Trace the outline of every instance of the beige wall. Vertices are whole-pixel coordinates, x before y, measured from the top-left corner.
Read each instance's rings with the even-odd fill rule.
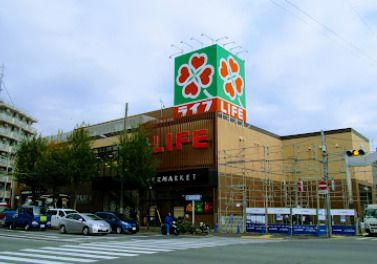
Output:
[[[219,118],[218,123],[218,136],[219,208],[220,214],[225,212],[242,213],[242,208],[233,206],[243,202],[246,195],[247,206],[256,207],[264,206],[266,202],[270,206],[286,206],[290,204],[294,206],[311,207],[323,207],[323,197],[317,194],[318,182],[324,178],[321,136],[319,132],[285,137],[277,137],[257,129],[246,128]],[[348,204],[346,174],[344,157],[346,150],[357,149],[362,145],[364,150],[369,150],[369,142],[352,129],[339,130],[329,131],[325,134],[328,158],[328,174],[330,182],[334,179],[335,187],[330,193],[333,208],[347,208],[351,205]],[[372,171],[370,167],[351,168],[352,182],[352,191],[355,202],[354,206],[361,216],[362,209],[359,184],[372,186]],[[297,182],[300,180],[304,181],[304,189],[303,193],[297,193]],[[243,185],[247,186],[246,193],[236,187]]]

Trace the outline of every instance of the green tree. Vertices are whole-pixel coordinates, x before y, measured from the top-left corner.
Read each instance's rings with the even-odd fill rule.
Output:
[[[152,146],[149,144],[147,132],[141,128],[137,128],[132,134],[125,133],[120,136],[118,147],[119,169],[118,168],[121,185],[120,205],[121,211],[123,208],[123,195],[124,185],[126,185],[128,190],[136,190],[139,196],[140,192],[146,189],[150,183],[150,178],[156,173],[156,163],[153,156]],[[139,202],[137,197],[136,205],[137,207]]]
[[[40,173],[41,169],[41,163],[42,157],[47,145],[46,140],[39,136],[35,136],[23,139],[18,145],[15,155],[15,170],[14,174],[18,182],[27,186],[31,189],[32,195],[32,200],[34,204],[37,198],[37,193],[40,193],[43,188],[43,178]]]
[[[53,199],[53,203],[55,206],[55,201],[57,194],[58,188],[62,186],[67,185],[69,182],[70,171],[67,165],[70,161],[69,150],[67,143],[58,143],[54,141],[50,141],[42,155],[39,170],[45,186],[52,190]]]
[[[73,192],[73,208],[76,209],[78,189],[83,182],[86,182],[96,176],[97,171],[96,162],[96,158],[94,153],[91,148],[90,142],[91,140],[88,132],[81,127],[77,127],[68,138],[68,151],[69,161],[67,164],[67,172],[69,175],[69,179]]]

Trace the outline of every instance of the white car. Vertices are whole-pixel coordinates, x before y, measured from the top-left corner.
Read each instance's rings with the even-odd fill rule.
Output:
[[[87,213],[72,213],[61,219],[59,226],[60,233],[81,233],[85,235],[94,234],[109,234],[112,230],[110,224],[109,224],[101,218],[96,215]]]
[[[76,210],[72,209],[59,208],[55,208],[53,209],[49,209],[47,212],[48,215],[51,215],[51,227],[54,228],[59,228],[60,220],[67,215],[73,213],[78,213]]]

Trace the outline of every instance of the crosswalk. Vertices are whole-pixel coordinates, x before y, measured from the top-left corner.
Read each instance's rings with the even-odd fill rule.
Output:
[[[125,241],[112,241],[86,242],[75,244],[65,244],[57,246],[48,246],[37,248],[27,248],[14,251],[0,251],[0,264],[32,263],[43,264],[57,264],[80,263],[89,263],[98,262],[120,258],[131,257],[136,257],[142,255],[168,253],[173,251],[211,247],[258,243],[275,243],[279,241],[233,238],[208,237],[206,238],[171,238],[149,239],[133,239]]]
[[[118,236],[108,236],[104,237],[100,236],[86,236],[71,234],[56,234],[37,232],[34,233],[29,231],[14,231],[12,232],[1,232],[0,236],[18,239],[44,240],[50,241],[63,242],[78,242],[83,241],[81,242],[101,239],[102,240],[112,240],[117,239],[120,237]]]

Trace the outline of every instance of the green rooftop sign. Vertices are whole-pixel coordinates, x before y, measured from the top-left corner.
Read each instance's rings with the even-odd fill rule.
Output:
[[[245,74],[244,61],[218,45],[216,44],[204,48],[179,56],[175,58],[175,73],[174,96],[174,106],[181,106],[188,105],[184,115],[189,115],[204,112],[209,112],[214,111],[223,112],[222,107],[229,109],[229,107],[238,108],[235,110],[245,112],[246,108],[245,93]],[[211,106],[206,105],[202,107],[195,102],[208,102],[212,102]],[[245,114],[243,118],[237,117],[245,120]],[[193,109],[190,114],[190,107]]]

